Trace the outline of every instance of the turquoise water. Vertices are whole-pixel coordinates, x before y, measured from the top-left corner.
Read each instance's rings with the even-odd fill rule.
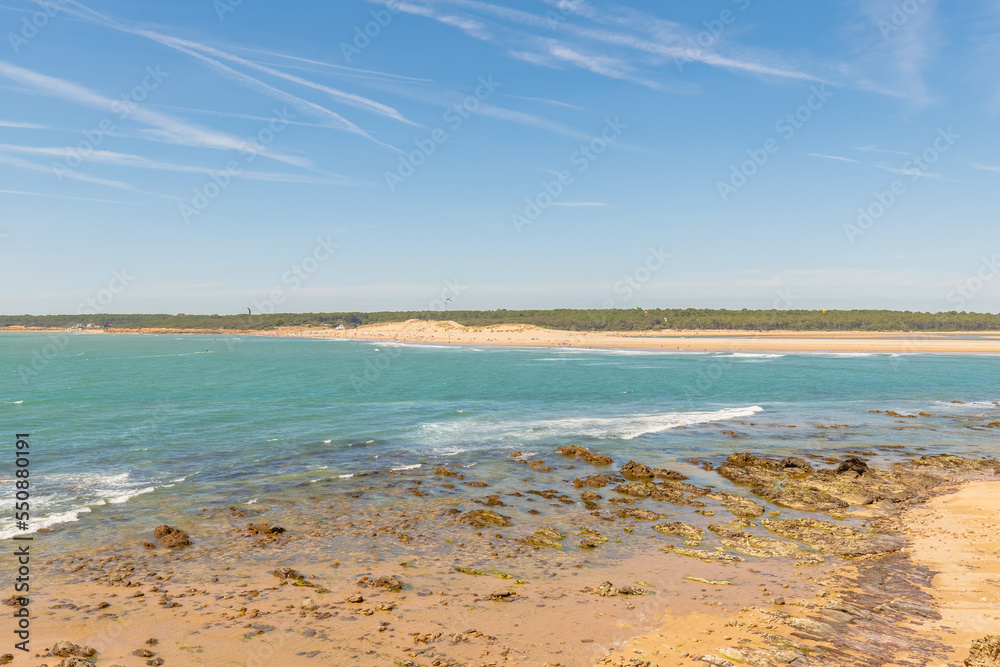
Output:
[[[0,415],[9,444],[0,491],[11,498],[14,433],[30,432],[33,482],[32,528],[97,525],[122,507],[151,512],[229,502],[253,502],[322,479],[347,486],[355,473],[455,463],[487,470],[515,450],[551,458],[558,444],[581,444],[624,461],[630,458],[661,461],[724,456],[731,451],[831,453],[903,444],[911,451],[998,455],[1000,429],[981,427],[1000,418],[1000,358],[982,355],[933,355],[661,352],[653,351],[449,347],[307,339],[173,335],[0,334]],[[878,409],[933,416],[899,420],[869,411]],[[0,538],[16,534],[9,514],[0,514]],[[848,424],[850,429],[816,429],[819,425]]]

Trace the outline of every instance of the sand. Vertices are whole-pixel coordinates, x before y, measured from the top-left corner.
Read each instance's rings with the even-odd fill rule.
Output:
[[[274,337],[305,337],[454,345],[496,345],[538,347],[602,348],[729,352],[821,352],[898,354],[917,353],[946,353],[985,354],[1000,353],[1000,332],[867,332],[674,330],[656,331],[560,331],[522,324],[467,327],[452,321],[409,320],[405,322],[368,325],[341,330],[330,327],[282,327],[267,330],[197,329],[130,329],[80,330],[73,333],[101,334],[105,333],[120,334],[206,334]],[[50,329],[6,327],[6,332],[54,331]]]

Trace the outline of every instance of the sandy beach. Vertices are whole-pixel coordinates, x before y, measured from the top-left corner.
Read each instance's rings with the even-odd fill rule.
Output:
[[[265,331],[243,330],[212,330],[184,331],[164,329],[130,330],[109,329],[106,333],[203,333],[269,336],[337,338],[354,340],[461,345],[497,345],[541,347],[608,348],[692,351],[802,352],[933,353],[1000,353],[1000,332],[917,333],[913,332],[798,332],[791,331],[745,332],[700,330],[693,331],[607,332],[601,331],[579,332],[544,329],[530,325],[517,324],[480,327],[466,327],[451,321],[410,320],[405,322],[362,326],[352,329],[286,327]]]

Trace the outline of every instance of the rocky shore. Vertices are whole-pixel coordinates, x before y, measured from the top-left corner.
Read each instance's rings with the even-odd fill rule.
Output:
[[[177,516],[130,544],[90,546],[45,562],[31,607],[35,618],[31,656],[15,655],[13,665],[393,665],[446,667],[507,665],[570,666],[771,665],[889,665],[990,667],[1000,665],[1000,574],[995,563],[1000,547],[1000,460],[913,454],[880,466],[871,455],[765,457],[745,452],[664,466],[663,462],[622,461],[578,446],[533,456],[512,455],[508,480],[525,476],[526,483],[483,481],[471,467],[443,466],[428,470],[373,472],[348,480],[325,480],[294,504],[205,508],[195,516]],[[934,563],[935,552],[948,553],[948,562]]]

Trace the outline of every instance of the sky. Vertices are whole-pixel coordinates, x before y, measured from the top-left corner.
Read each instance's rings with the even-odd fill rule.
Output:
[[[1000,245],[996,225],[1000,208],[1000,1],[722,0],[682,3],[629,0],[354,0],[272,3],[249,0],[177,0],[165,4],[114,0],[0,0],[0,277],[0,314],[297,312],[557,308],[882,308],[931,311],[1000,312]]]

